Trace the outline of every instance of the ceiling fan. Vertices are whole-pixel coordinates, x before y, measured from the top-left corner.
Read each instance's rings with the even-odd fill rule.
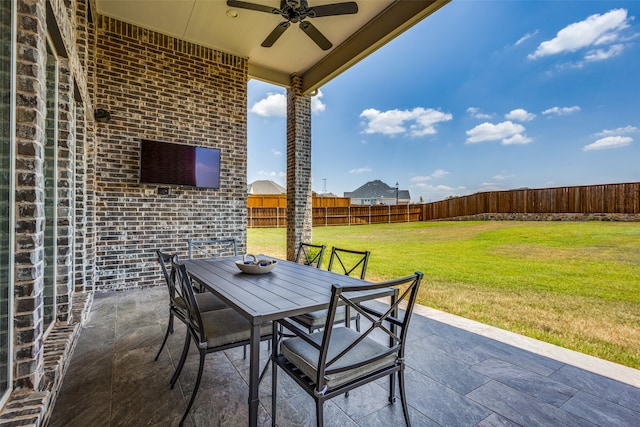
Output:
[[[276,26],[274,30],[268,35],[261,45],[263,47],[271,47],[289,27],[293,23],[299,23],[299,27],[323,50],[329,50],[333,45],[307,18],[314,18],[350,14],[354,14],[358,12],[358,7],[356,2],[349,2],[321,5],[309,8],[307,0],[280,0],[280,9],[269,6],[236,0],[227,0],[227,6],[232,7],[246,9],[280,15],[286,20]]]

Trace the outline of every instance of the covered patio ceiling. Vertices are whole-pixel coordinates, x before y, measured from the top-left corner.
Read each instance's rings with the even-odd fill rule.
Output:
[[[248,59],[249,67],[249,77],[282,86],[289,86],[291,74],[303,75],[303,93],[312,92],[414,25],[432,14],[451,0],[356,0],[358,13],[352,14],[306,18],[331,42],[332,46],[324,51],[302,30],[298,23],[293,23],[271,47],[261,47],[262,43],[278,24],[286,21],[282,16],[228,5],[226,0],[92,0],[98,14],[113,17],[123,21]],[[277,9],[281,9],[281,0],[250,0],[249,2]],[[308,0],[308,8],[343,2],[339,0]],[[298,4],[301,0],[285,0],[290,3]]]

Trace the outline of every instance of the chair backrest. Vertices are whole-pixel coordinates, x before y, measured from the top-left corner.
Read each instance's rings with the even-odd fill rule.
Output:
[[[333,247],[331,253],[328,268],[329,271],[335,271],[350,276],[356,275],[358,272],[360,280],[365,278],[368,261],[370,255],[370,251],[357,251],[344,249]]]
[[[403,360],[409,322],[412,314],[423,273],[417,272],[412,275],[398,279],[383,282],[352,286],[333,285],[331,298],[321,346],[320,345],[316,385],[318,390],[322,390],[325,383],[325,376],[352,369],[383,359],[394,353],[396,361]],[[329,354],[328,350],[331,345],[332,336],[335,331],[333,327],[337,309],[343,305],[347,306],[361,314],[364,320],[368,320],[371,324],[367,330],[359,333],[353,333],[353,339],[348,342],[342,341],[345,335],[341,336],[341,342],[331,347],[345,349],[337,354]],[[398,291],[398,295],[395,301],[388,303],[381,311],[353,300],[354,293],[389,287],[395,287]],[[381,342],[385,334],[389,337],[389,346],[385,352],[363,354],[356,346],[367,337]],[[401,311],[400,304],[406,300],[406,306]]]
[[[177,255],[172,254],[164,252],[160,250],[156,250],[157,257],[167,286],[169,291],[169,296],[172,301],[175,297],[175,272],[172,267],[170,272],[166,265],[172,266],[172,260],[178,261]]]
[[[296,263],[301,263],[308,266],[312,266],[317,268],[321,268],[322,260],[326,245],[315,245],[307,243],[301,242],[299,245],[296,255],[295,260]]]
[[[185,318],[189,332],[194,336],[201,346],[206,346],[207,338],[205,334],[200,309],[197,301],[195,297],[195,293],[191,279],[184,264],[180,264],[173,260],[172,263],[173,269],[176,273],[176,287],[179,291],[183,299],[186,309]]]
[[[212,258],[218,256],[233,256],[237,255],[237,243],[235,238],[227,238],[223,239],[216,239],[196,240],[192,239],[188,240],[188,257],[190,260],[196,258]]]

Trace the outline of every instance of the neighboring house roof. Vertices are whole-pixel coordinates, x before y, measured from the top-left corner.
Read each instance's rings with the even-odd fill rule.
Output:
[[[388,199],[396,197],[396,187],[391,187],[385,183],[379,180],[375,180],[366,183],[354,191],[352,192],[345,192],[343,197],[349,197],[352,199]],[[399,200],[410,200],[410,194],[408,190],[398,190],[398,194],[397,196]]]
[[[273,181],[269,180],[258,180],[248,185],[248,194],[286,194],[286,189],[280,185]]]

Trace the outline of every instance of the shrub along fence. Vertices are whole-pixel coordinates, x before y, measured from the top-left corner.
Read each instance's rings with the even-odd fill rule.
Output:
[[[640,220],[640,182],[630,183],[550,188],[542,189],[524,189],[478,193],[425,204],[360,206],[356,205],[344,207],[313,207],[313,226],[352,225],[450,219],[486,218],[507,219],[576,219],[585,218],[614,219],[634,221]],[[286,207],[265,208],[259,207],[248,207],[248,227],[286,227]]]

